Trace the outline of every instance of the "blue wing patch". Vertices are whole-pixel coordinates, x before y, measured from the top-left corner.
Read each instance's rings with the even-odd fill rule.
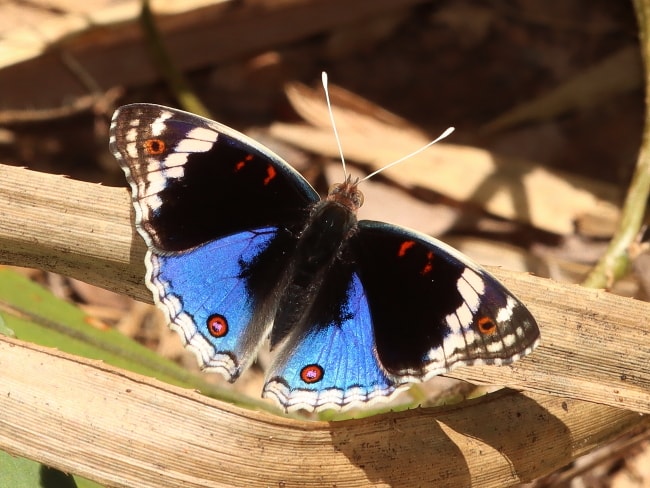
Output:
[[[165,313],[172,328],[178,332],[185,345],[195,353],[199,364],[203,370],[221,373],[227,380],[234,381],[250,363],[272,324],[253,320],[256,305],[247,287],[247,281],[241,277],[242,270],[266,248],[277,234],[277,228],[268,227],[239,233],[215,240],[182,254],[162,255],[150,250],[146,256],[146,285],[152,291],[155,302]]]
[[[283,346],[268,374],[263,396],[277,400],[288,411],[303,409],[310,411],[318,411],[331,408],[344,409],[363,403],[389,399],[399,388],[384,372],[377,361],[370,313],[362,285],[357,275],[353,273],[348,290],[342,323],[310,328],[304,336],[292,336]]]

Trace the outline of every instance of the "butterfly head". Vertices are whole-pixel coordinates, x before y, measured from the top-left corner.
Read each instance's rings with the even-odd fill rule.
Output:
[[[364,199],[363,193],[358,189],[359,179],[357,178],[352,178],[349,174],[343,183],[338,183],[331,186],[328,193],[327,201],[337,203],[347,208],[354,213],[363,205]]]

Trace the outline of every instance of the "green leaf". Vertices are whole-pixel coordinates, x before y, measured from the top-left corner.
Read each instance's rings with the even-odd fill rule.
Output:
[[[101,488],[101,485],[81,477],[75,477],[53,468],[48,467],[39,463],[25,458],[12,456],[0,450],[0,487],[25,488]]]
[[[77,488],[77,485],[73,477],[55,469],[47,467],[39,463],[23,458],[11,456],[4,452],[0,451],[0,486],[4,487],[23,488]],[[100,486],[93,483],[93,485],[84,485],[89,488],[92,486]]]
[[[187,388],[200,390],[207,395],[246,407],[260,409],[269,409],[268,404],[207,383],[198,375],[191,373],[175,363],[166,359],[111,328],[99,329],[90,325],[91,321],[83,311],[71,304],[54,296],[46,289],[9,268],[0,268],[0,310],[6,326],[14,331],[17,338],[44,346],[52,347],[71,354],[104,361],[108,364],[144,375],[156,378],[168,383]]]
[[[3,335],[11,337],[15,337],[15,332],[7,326],[1,314],[0,315],[0,335]]]

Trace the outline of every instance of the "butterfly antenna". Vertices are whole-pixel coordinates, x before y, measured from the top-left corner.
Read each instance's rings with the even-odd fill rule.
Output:
[[[427,149],[434,144],[445,138],[451,134],[455,129],[454,127],[449,127],[437,138],[424,146],[413,152],[383,167],[369,174],[359,181],[359,183],[368,179],[383,171],[403,162],[404,161],[422,152]]]
[[[346,164],[343,153],[342,147],[336,126],[330,99],[328,87],[328,78],[327,73],[323,71],[322,74],[322,83],[324,90],[329,114],[331,123],[339,152],[343,168],[344,176],[347,179],[347,173]]]

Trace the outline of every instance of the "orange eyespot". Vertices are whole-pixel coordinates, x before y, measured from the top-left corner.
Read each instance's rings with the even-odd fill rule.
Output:
[[[210,316],[207,320],[207,327],[210,334],[214,337],[218,338],[223,337],[227,334],[229,329],[227,321],[223,315],[215,314]]]
[[[144,150],[146,154],[153,156],[161,155],[165,152],[166,146],[164,141],[160,139],[147,139],[144,143]]]
[[[306,383],[310,384],[315,383],[321,380],[324,375],[324,371],[322,367],[316,364],[312,364],[304,367],[300,372],[300,376],[302,380]]]
[[[486,335],[490,335],[496,332],[497,327],[494,321],[490,318],[485,316],[478,319],[477,323],[478,329],[480,333]]]

